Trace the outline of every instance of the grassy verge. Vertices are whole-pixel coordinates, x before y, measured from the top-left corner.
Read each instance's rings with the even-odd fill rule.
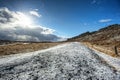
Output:
[[[30,52],[44,49],[49,48],[55,46],[59,44],[62,44],[60,43],[15,43],[13,44],[0,46],[0,56],[5,55],[15,54],[19,53]]]
[[[90,48],[95,49],[99,51],[104,53],[113,57],[118,57],[119,54],[120,57],[120,47],[118,46],[117,48],[118,54],[117,56],[115,53],[115,48],[114,50],[115,45],[102,45],[92,44],[88,42],[84,42],[82,43],[86,45]]]

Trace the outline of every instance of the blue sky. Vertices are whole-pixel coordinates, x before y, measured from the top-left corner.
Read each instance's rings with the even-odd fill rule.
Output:
[[[28,11],[36,10],[39,14],[41,16],[40,18],[36,17],[32,17],[33,20],[35,24],[40,24],[38,25],[44,26],[48,28],[54,29],[55,31],[54,35],[55,34],[60,36],[71,37],[75,36],[87,31],[94,31],[111,24],[119,24],[120,22],[120,0],[0,0],[0,7],[6,7],[11,10],[14,11],[19,11],[23,12],[27,14]]]

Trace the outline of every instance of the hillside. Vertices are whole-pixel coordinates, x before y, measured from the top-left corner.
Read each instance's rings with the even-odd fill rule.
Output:
[[[74,43],[68,43],[56,46],[45,50],[33,52],[29,53],[12,55],[10,56],[0,57],[0,80],[120,80],[120,71],[119,73],[120,67],[119,69],[120,63],[120,59],[111,57],[93,50],[92,50],[77,42],[72,42]]]
[[[78,41],[82,42],[86,44],[87,42],[87,45],[91,45],[94,46],[95,44],[95,47],[99,47],[99,49],[103,51],[102,49],[111,50],[110,53],[114,55],[113,53],[115,52],[113,50],[115,45],[116,46],[118,47],[118,52],[120,50],[119,46],[120,48],[120,25],[118,24],[113,24],[115,25],[110,25],[107,27],[100,29],[97,31],[91,32],[87,32],[79,35],[72,38],[68,39],[68,41]],[[109,53],[108,51],[107,53]]]

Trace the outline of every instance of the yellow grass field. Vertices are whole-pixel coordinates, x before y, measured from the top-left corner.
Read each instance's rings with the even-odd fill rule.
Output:
[[[62,44],[60,43],[54,43],[56,42],[52,43],[48,43],[42,42],[44,43],[14,43],[0,46],[0,56],[5,55],[15,54],[19,53],[30,52],[39,50],[44,49],[55,46],[59,44]]]

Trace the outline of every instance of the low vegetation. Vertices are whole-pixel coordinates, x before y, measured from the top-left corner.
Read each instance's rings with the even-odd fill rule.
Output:
[[[54,46],[55,46],[62,43],[58,42],[59,43],[55,42],[57,43],[53,42],[55,43],[47,42],[35,43],[31,42],[33,43],[27,43],[19,42],[21,43],[17,42],[14,42],[14,43],[2,45],[0,47],[0,56],[5,55],[15,54],[19,53],[30,52],[39,50],[48,48]]]
[[[114,57],[116,57],[120,56],[120,47],[117,47],[118,56],[115,52],[115,46],[111,45],[112,46],[108,45],[102,45],[92,44],[88,42],[84,42],[82,43],[88,46],[88,47],[99,51],[105,53]]]

